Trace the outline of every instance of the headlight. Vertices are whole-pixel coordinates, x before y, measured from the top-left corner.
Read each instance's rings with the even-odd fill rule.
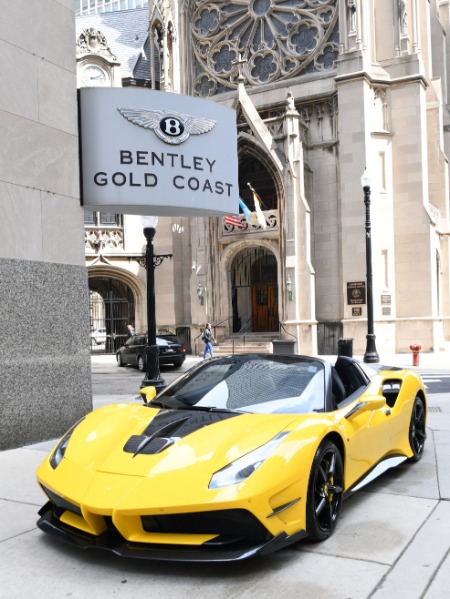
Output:
[[[269,456],[281,442],[289,432],[282,432],[264,445],[253,451],[243,456],[225,467],[214,474],[209,485],[209,489],[214,489],[237,484],[246,480]]]
[[[85,419],[83,418],[72,426],[62,438],[54,450],[51,456],[50,460],[50,464],[54,470],[59,465],[62,460],[64,456],[70,439],[72,434],[77,426]]]

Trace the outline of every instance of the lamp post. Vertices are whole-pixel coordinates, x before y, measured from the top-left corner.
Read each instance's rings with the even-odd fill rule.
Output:
[[[152,386],[159,390],[165,386],[165,380],[160,376],[159,361],[159,352],[156,340],[155,288],[154,283],[154,269],[162,262],[164,258],[171,258],[172,254],[160,255],[154,255],[153,248],[153,239],[155,235],[158,217],[150,216],[140,218],[143,228],[143,232],[147,242],[146,249],[145,263],[140,263],[146,267],[147,289],[147,314],[148,332],[147,345],[145,350],[146,358],[146,373],[140,387]]]
[[[376,348],[374,329],[373,304],[372,269],[371,223],[370,212],[371,178],[365,169],[361,179],[361,183],[364,193],[365,215],[366,256],[367,299],[367,323],[366,350],[363,359],[367,363],[375,363],[379,362],[379,357]]]

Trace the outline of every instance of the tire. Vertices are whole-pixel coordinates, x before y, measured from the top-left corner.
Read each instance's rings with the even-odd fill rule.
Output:
[[[418,462],[422,457],[424,449],[426,437],[426,414],[424,401],[421,397],[417,396],[414,401],[409,431],[409,439],[410,445],[413,455],[408,461],[411,462]]]
[[[185,360],[177,360],[179,361],[174,361],[173,365],[178,368],[181,367],[184,361]]]
[[[137,365],[138,369],[140,372],[144,372],[145,370],[145,360],[143,356],[139,355],[137,359]]]
[[[322,541],[330,537],[334,530],[337,522],[342,502],[344,484],[343,463],[340,451],[332,441],[324,441],[316,451],[311,470],[308,491],[306,513],[306,528],[310,539],[314,541]]]
[[[119,367],[124,367],[125,365],[125,363],[124,363],[122,358],[120,354],[117,354],[117,362]]]

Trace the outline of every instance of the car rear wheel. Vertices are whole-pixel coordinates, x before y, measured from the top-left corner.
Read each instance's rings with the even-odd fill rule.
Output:
[[[411,418],[409,433],[409,439],[411,448],[413,452],[413,456],[408,460],[412,462],[416,462],[420,460],[423,454],[426,436],[426,420],[424,400],[420,397],[416,397],[414,403]]]
[[[139,371],[144,372],[145,370],[145,361],[143,356],[138,356],[137,361],[137,366]]]
[[[117,354],[117,363],[119,367],[124,367],[125,365],[122,358],[120,354]]]
[[[327,539],[334,531],[337,521],[342,501],[344,483],[342,458],[339,449],[330,441],[325,441],[318,448],[313,462],[309,482],[306,515],[306,524],[307,532],[311,540],[320,541]]]

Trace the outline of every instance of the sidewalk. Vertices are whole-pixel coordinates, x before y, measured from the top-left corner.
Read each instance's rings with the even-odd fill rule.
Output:
[[[379,359],[380,357],[379,363],[385,365],[406,368],[410,368],[414,370],[421,369],[428,369],[437,370],[448,369],[450,372],[450,352],[439,352],[433,353],[419,352],[419,363],[418,367],[413,367],[413,361],[412,352],[392,354],[384,353],[380,352]],[[332,362],[336,361],[337,356],[318,356],[322,358],[328,359]],[[359,361],[363,362],[363,355],[355,355],[354,358]]]
[[[429,395],[428,436],[424,455],[420,463],[402,465],[379,478],[345,502],[335,534],[326,543],[316,544],[302,542],[270,556],[233,564],[171,564],[122,559],[96,551],[83,551],[55,542],[36,528],[37,511],[44,502],[44,496],[35,482],[35,470],[52,446],[51,442],[0,452],[0,529],[1,575],[0,598],[10,599],[28,597],[35,599],[86,599],[132,598],[149,595],[171,599],[234,599],[272,598],[281,596],[285,599],[438,599],[449,596],[450,572],[450,396],[443,394]],[[420,354],[420,367],[433,369],[450,368],[449,355]],[[410,354],[380,357],[382,363],[410,367],[412,359]]]

